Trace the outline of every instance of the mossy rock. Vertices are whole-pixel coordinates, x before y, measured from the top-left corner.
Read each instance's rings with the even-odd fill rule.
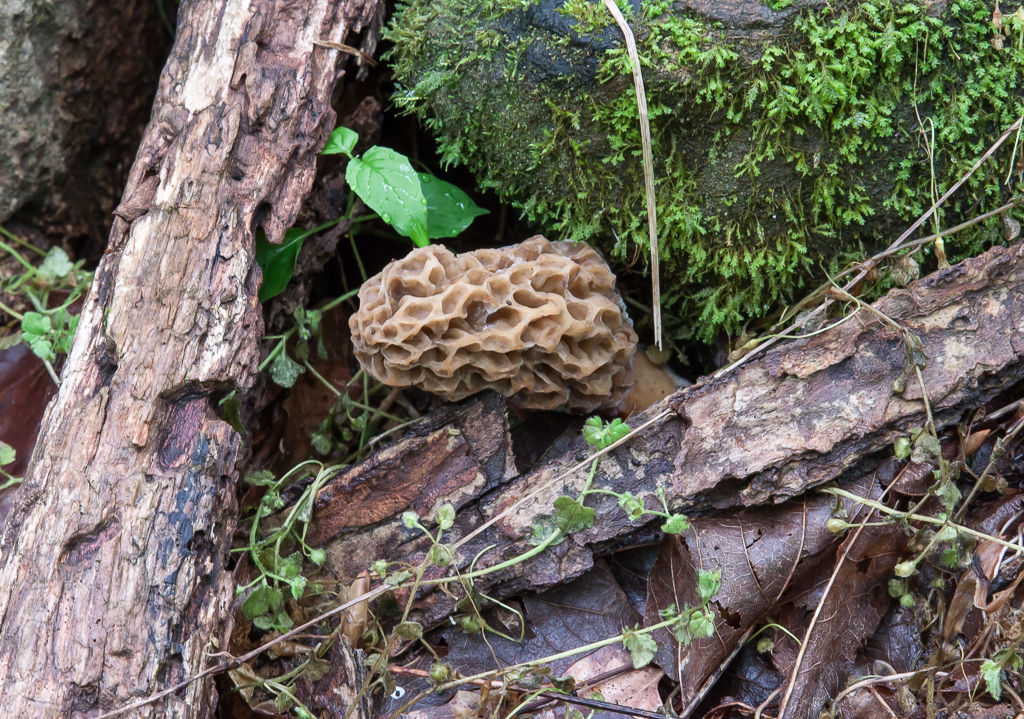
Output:
[[[991,0],[844,1],[774,0],[769,3],[647,0],[618,1],[635,33],[643,65],[653,137],[665,316],[671,337],[709,339],[723,330],[734,333],[749,319],[764,316],[837,267],[886,245],[968,169],[1024,109],[1024,11],[1015,3],[1002,3],[1002,32],[997,33]],[[416,113],[437,138],[444,162],[467,164],[482,184],[514,202],[555,237],[590,240],[624,261],[647,249],[639,128],[632,81],[621,35],[600,0],[413,0],[399,6],[388,30],[397,85],[395,104]],[[1004,203],[1020,184],[1019,169],[1011,170],[1012,140],[941,211],[939,221],[944,228]],[[955,257],[1003,240],[1001,220],[996,217],[946,240],[947,252]]]

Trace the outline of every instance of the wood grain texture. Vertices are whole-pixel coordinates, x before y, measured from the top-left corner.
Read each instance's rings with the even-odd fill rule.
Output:
[[[315,173],[315,159],[334,123],[329,101],[343,57],[336,51],[313,45],[315,40],[358,43],[357,33],[380,26],[376,0],[240,0],[228,3],[194,0],[181,4],[176,42],[162,75],[153,111],[83,313],[58,396],[48,409],[30,467],[0,543],[0,703],[9,717],[84,717],[121,706],[191,675],[202,667],[204,652],[222,649],[233,591],[223,567],[236,514],[234,487],[240,438],[213,410],[220,394],[250,387],[257,368],[262,321],[256,294],[261,277],[252,252],[256,227],[278,242],[298,211]],[[216,698],[211,682],[199,682],[182,694],[132,712],[137,717],[206,717]]]

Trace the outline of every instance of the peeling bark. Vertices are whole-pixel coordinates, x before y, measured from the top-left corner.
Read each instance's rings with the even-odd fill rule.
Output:
[[[337,51],[314,45],[316,40],[351,43],[368,27],[367,46],[372,52],[381,6],[374,0],[290,2],[286,0],[194,1],[181,5],[177,39],[160,81],[157,99],[84,310],[59,393],[47,411],[30,466],[0,543],[0,694],[7,715],[22,717],[82,717],[120,707],[199,671],[205,652],[224,648],[232,594],[231,577],[223,570],[236,513],[234,486],[240,438],[214,411],[220,394],[250,388],[257,367],[262,318],[256,295],[261,276],[253,258],[253,233],[260,225],[272,241],[279,241],[292,222],[313,179],[316,156],[332,127],[331,93],[343,58]],[[207,717],[216,699],[209,681],[193,683],[184,693],[133,711],[135,717]]]
[[[921,386],[912,370],[901,392],[893,385],[906,371],[903,335],[864,309],[856,317],[817,336],[784,344],[718,378],[707,378],[665,400],[630,422],[634,426],[657,416],[659,420],[602,459],[593,486],[638,495],[650,509],[661,507],[655,491],[663,487],[673,511],[701,512],[776,503],[826,483],[866,476],[888,455],[893,441],[927,422]],[[874,307],[919,337],[928,359],[922,370],[923,386],[939,431],[1008,390],[1020,393],[1024,353],[1024,243],[997,248],[890,293]],[[457,542],[492,519],[494,523],[459,546],[457,561],[463,569],[482,551],[474,566],[477,570],[527,551],[533,523],[551,517],[557,496],[578,494],[586,478],[589,449],[579,440],[510,482],[494,475],[488,483],[466,484],[450,542]],[[593,564],[592,547],[635,530],[613,498],[594,494],[585,501],[598,512],[595,526],[527,561],[477,580],[480,590],[496,597],[574,579]],[[430,546],[422,536],[400,525],[392,506],[360,507],[364,517],[377,523],[360,530],[334,524],[324,504],[317,514],[318,538],[326,540],[332,570],[352,578],[374,558],[417,562]],[[364,482],[400,482],[398,471],[382,472],[376,457],[344,474],[348,488]],[[400,469],[416,463],[423,442],[414,435],[386,450],[389,464]],[[426,594],[418,604],[424,621],[437,621],[453,608],[454,599],[440,591]],[[321,496],[331,494],[333,506],[344,502],[340,489],[329,482]],[[445,419],[454,430],[464,419]],[[435,482],[429,470],[419,483]],[[444,466],[436,456],[430,465]]]

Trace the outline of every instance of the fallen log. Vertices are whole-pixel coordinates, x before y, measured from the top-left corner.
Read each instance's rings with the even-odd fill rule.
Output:
[[[107,251],[96,272],[58,395],[48,409],[32,459],[0,545],[0,703],[8,716],[43,718],[94,716],[144,697],[200,670],[208,653],[224,647],[234,587],[225,566],[237,512],[234,491],[241,437],[214,411],[222,394],[251,387],[256,373],[262,325],[253,234],[260,226],[272,242],[278,242],[297,214],[315,173],[315,160],[334,124],[330,101],[344,55],[317,42],[356,43],[366,27],[371,52],[382,6],[374,0],[313,1],[299,5],[281,0],[246,0],[231,3],[197,0],[181,6],[176,42],[162,75],[153,112],[113,224]],[[209,717],[217,698],[211,681],[192,683],[185,693],[134,709],[134,717]]]
[[[781,345],[721,376],[707,378],[652,407],[629,423],[638,429],[602,459],[592,487],[632,493],[652,509],[661,506],[655,492],[662,488],[673,511],[702,512],[777,503],[829,482],[841,482],[865,476],[890,454],[893,441],[926,424],[929,410],[938,432],[1005,392],[1020,393],[1024,354],[1024,244],[1018,243],[951,266],[890,294],[837,326],[815,336]],[[421,533],[405,528],[396,515],[409,506],[427,521],[444,500],[457,508],[456,523],[446,538],[456,546],[458,567],[489,567],[528,550],[534,523],[552,518],[554,500],[564,494],[575,496],[584,484],[591,454],[580,438],[556,448],[526,474],[511,466],[514,449],[504,412],[495,397],[481,397],[422,421],[406,438],[328,483],[318,496],[314,536],[327,547],[329,569],[343,577],[354,577],[374,559],[417,563],[430,546]],[[584,502],[597,511],[594,526],[524,562],[476,579],[477,588],[494,597],[545,587],[575,578],[592,565],[592,548],[636,529],[612,498],[596,494]],[[424,622],[438,621],[451,611],[457,598],[441,592],[426,592],[416,604]],[[464,464],[454,473],[442,446],[450,442]],[[414,483],[401,477],[428,456]],[[412,487],[395,496],[387,494],[390,487]],[[359,496],[358,518],[349,508]]]

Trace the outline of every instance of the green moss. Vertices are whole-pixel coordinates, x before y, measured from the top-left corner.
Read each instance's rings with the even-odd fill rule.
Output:
[[[766,41],[750,33],[743,39],[664,0],[618,4],[631,15],[644,67],[655,154],[665,313],[672,337],[709,339],[770,311],[829,269],[886,244],[962,174],[1024,109],[1024,56],[1016,21],[1007,21],[1008,36],[1000,49],[992,40],[991,4],[983,0],[950,0],[941,17],[929,15],[929,2],[833,1],[830,9],[795,12],[784,2],[766,3],[786,25],[783,33]],[[550,2],[419,0],[401,6],[389,30],[399,106],[417,113],[438,138],[444,162],[469,165],[482,182],[516,203],[554,235],[592,241],[627,261],[646,240],[640,142],[633,88],[620,35],[598,3],[569,0],[537,21]],[[1008,150],[976,173],[939,218],[942,227],[998,205],[1006,194]],[[947,252],[971,253],[1000,239],[998,219],[947,240]]]

